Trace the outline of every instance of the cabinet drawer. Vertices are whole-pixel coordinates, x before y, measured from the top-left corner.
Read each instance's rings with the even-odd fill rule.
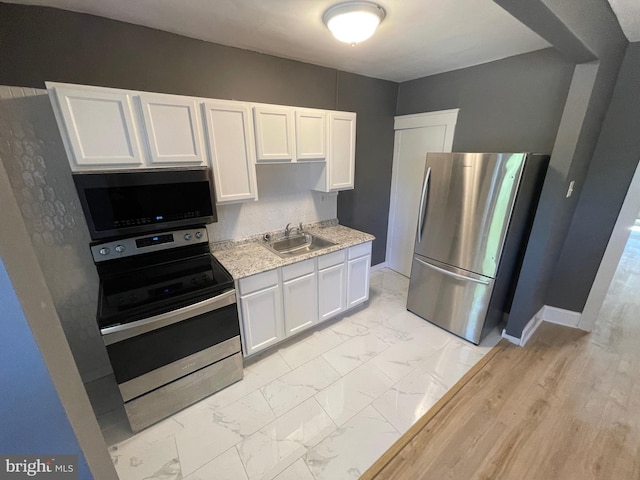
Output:
[[[291,279],[299,277],[304,275],[309,274],[314,272],[314,259],[311,259],[289,265],[282,268],[283,274],[283,281],[287,281]]]
[[[367,242],[362,244],[354,246],[349,248],[349,260],[356,258],[366,255],[371,255],[371,242]]]
[[[278,269],[265,272],[241,279],[238,281],[239,285],[240,295],[246,295],[255,292],[259,290],[273,286],[278,284]]]
[[[318,269],[320,270],[337,265],[341,263],[344,263],[345,259],[346,250],[342,250],[334,252],[318,257]]]

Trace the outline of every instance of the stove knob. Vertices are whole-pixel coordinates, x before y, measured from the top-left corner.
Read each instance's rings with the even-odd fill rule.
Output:
[[[100,254],[104,256],[104,255],[108,255],[110,253],[110,249],[106,247],[102,247],[99,251]]]
[[[121,253],[125,251],[126,247],[122,245],[118,245],[115,247],[115,251],[118,253]]]
[[[202,238],[203,235],[202,232],[199,231],[195,233],[195,237],[198,239]]]
[[[191,235],[190,233],[186,233],[184,236],[184,239],[188,241],[191,239]]]

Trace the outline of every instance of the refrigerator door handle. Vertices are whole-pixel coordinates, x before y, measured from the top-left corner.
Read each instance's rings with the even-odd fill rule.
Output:
[[[424,226],[423,222],[424,220],[424,211],[426,202],[428,195],[428,190],[427,190],[429,183],[431,171],[431,167],[428,167],[423,184],[421,197],[418,223],[417,234],[419,244],[422,240],[422,233]]]
[[[462,275],[452,272],[446,270],[436,266],[423,261],[418,258],[414,257],[415,260],[421,264],[439,272],[439,273],[463,280],[472,282],[484,285],[489,285],[490,281],[486,280],[478,279]]]

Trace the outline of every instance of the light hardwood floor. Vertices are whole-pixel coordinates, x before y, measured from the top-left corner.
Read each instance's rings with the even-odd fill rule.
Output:
[[[526,347],[521,348],[502,341],[490,357],[465,377],[453,392],[437,405],[393,446],[362,478],[380,480],[424,479],[541,480],[561,479],[566,480],[640,480],[640,236],[634,235],[628,244],[595,328],[591,334],[553,324],[543,324]]]

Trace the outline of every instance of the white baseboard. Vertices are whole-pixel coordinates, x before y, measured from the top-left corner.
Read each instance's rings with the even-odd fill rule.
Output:
[[[581,313],[558,308],[553,306],[545,305],[543,313],[543,320],[547,322],[572,327],[577,329],[581,318]]]
[[[510,342],[523,347],[528,341],[543,321],[574,328],[579,328],[579,324],[581,317],[581,313],[571,311],[547,305],[544,305],[528,323],[524,328],[520,338],[508,335],[504,329],[501,336]]]
[[[501,335],[501,337],[516,345],[520,345],[520,338],[511,336],[506,333],[506,329],[503,329]]]
[[[543,320],[543,315],[546,306],[543,306],[526,325],[523,330],[521,338],[521,346],[524,346],[535,332],[541,324]]]
[[[503,330],[502,337],[515,344],[521,346],[525,346],[528,341],[543,321],[543,314],[545,307],[544,305],[525,326],[523,330],[522,334],[520,338],[516,337],[506,334],[506,330]]]
[[[370,267],[370,272],[374,272],[378,270],[380,270],[384,268],[387,268],[387,261],[380,263]]]

